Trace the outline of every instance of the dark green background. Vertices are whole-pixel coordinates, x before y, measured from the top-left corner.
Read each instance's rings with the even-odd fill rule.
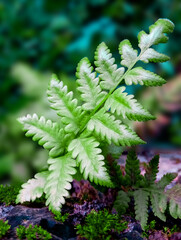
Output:
[[[103,41],[109,46],[119,64],[120,58],[117,48],[120,41],[127,38],[131,41],[134,47],[137,47],[137,33],[142,30],[148,31],[148,27],[152,24],[159,18],[168,18],[173,21],[176,27],[174,33],[171,35],[168,43],[159,45],[157,49],[171,57],[171,61],[160,64],[149,64],[148,69],[162,75],[167,80],[171,82],[174,78],[178,77],[181,71],[181,1],[177,0],[132,1],[114,0],[88,0],[66,1],[62,0],[58,1],[34,0],[1,0],[0,3],[0,179],[10,179],[23,181],[30,177],[36,171],[46,167],[46,161],[47,153],[45,152],[29,139],[25,138],[16,119],[23,114],[36,112],[56,120],[56,116],[48,108],[45,98],[45,93],[51,72],[58,74],[69,86],[69,89],[75,90],[75,76],[76,66],[82,57],[87,56],[93,64],[94,51],[99,43]],[[158,131],[150,136],[149,131],[145,131],[146,138],[150,147],[160,144],[163,147],[180,147],[181,143],[181,110],[178,106],[175,110],[170,110],[159,105],[159,100],[155,98],[152,93],[147,93],[153,98],[144,101],[150,111],[159,116],[160,113],[170,119],[168,124],[163,127],[162,131]],[[142,98],[144,88],[133,87],[128,91],[136,94],[139,98]],[[173,81],[173,89],[181,89],[181,76],[179,81]],[[168,90],[166,94],[173,100]],[[177,101],[180,101],[179,92],[178,97]]]

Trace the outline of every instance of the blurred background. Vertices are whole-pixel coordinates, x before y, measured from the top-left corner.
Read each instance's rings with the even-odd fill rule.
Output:
[[[25,137],[17,118],[28,113],[37,113],[55,120],[57,115],[49,108],[46,98],[46,91],[51,73],[56,73],[76,95],[75,74],[77,64],[83,56],[87,56],[93,64],[94,52],[98,44],[103,41],[108,45],[119,65],[120,59],[117,48],[120,41],[126,38],[130,40],[134,47],[137,47],[137,33],[142,30],[148,31],[148,27],[159,18],[168,18],[173,21],[176,27],[167,44],[160,44],[157,49],[171,57],[171,61],[160,64],[152,64],[146,65],[147,69],[162,75],[168,82],[165,86],[156,88],[146,88],[137,86],[129,87],[129,93],[135,94],[139,100],[153,114],[157,115],[157,120],[144,123],[138,123],[134,126],[141,137],[148,142],[147,148],[159,147],[176,149],[181,147],[181,0],[175,0],[130,1],[120,0],[61,0],[57,1],[39,0],[0,0],[0,7],[0,181],[25,181],[39,170],[46,168],[47,152],[30,139]]]

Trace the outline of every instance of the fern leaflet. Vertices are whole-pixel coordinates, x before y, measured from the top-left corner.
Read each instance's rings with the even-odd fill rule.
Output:
[[[128,68],[134,64],[137,60],[138,51],[133,49],[131,44],[129,40],[125,39],[127,40],[124,40],[120,43],[119,48],[119,52],[121,56],[122,61],[121,62],[122,65],[128,67]]]
[[[38,141],[38,143],[46,149],[50,150],[49,154],[51,157],[55,157],[62,154],[64,151],[64,143],[68,136],[67,134],[66,136],[63,129],[59,129],[58,123],[54,123],[50,120],[46,120],[43,116],[39,119],[37,115],[35,114],[32,116],[28,114],[26,117],[19,118],[19,120],[24,126],[24,131],[27,131],[25,136],[32,137],[33,141]]]
[[[106,94],[106,92],[102,91],[99,85],[99,78],[97,77],[95,72],[92,72],[93,68],[90,63],[88,59],[89,58],[83,58],[78,64],[76,76],[78,77],[77,81],[78,85],[78,89],[81,93],[81,99],[85,102],[82,106],[84,110],[92,110],[102,101]]]
[[[149,194],[148,192],[141,189],[135,191],[134,192],[135,208],[136,219],[139,221],[140,221],[140,223],[143,229],[144,229],[147,223],[148,215],[148,202]]]
[[[119,68],[116,67],[118,66],[114,63],[115,61],[115,60],[109,50],[105,43],[101,43],[97,48],[95,55],[95,59],[96,71],[101,74],[99,76],[101,80],[100,85],[102,89],[106,89],[109,90],[115,88],[119,83],[122,76],[124,72],[124,68],[123,67]]]
[[[39,173],[35,175],[35,178],[31,179],[28,180],[28,182],[23,184],[22,187],[22,188],[19,193],[16,200],[16,203],[22,203],[28,201],[33,201],[37,198],[40,198],[42,195],[43,194],[46,181],[47,178],[49,174],[48,170],[43,172]]]
[[[60,210],[61,205],[65,203],[65,199],[63,199],[69,195],[68,189],[69,191],[71,188],[71,183],[73,179],[72,174],[73,176],[76,172],[75,168],[76,164],[75,160],[71,158],[70,154],[61,157],[55,158],[51,158],[48,160],[49,168],[49,175],[47,179],[44,191],[45,191],[47,200],[45,205],[49,205],[49,209],[53,211],[56,210],[56,211]]]
[[[105,186],[112,186],[109,175],[108,174],[105,167],[104,166],[104,157],[105,156],[101,155],[101,150],[102,149],[98,148],[99,144],[93,137],[88,137],[90,138],[82,138],[74,139],[70,144],[68,148],[69,151],[72,151],[72,157],[77,159],[77,164],[80,164],[80,170],[86,180],[89,176],[90,181],[94,181],[97,185],[98,184]]]
[[[121,190],[120,192],[119,190],[115,203],[114,201],[114,206],[113,206],[118,213],[120,214],[124,214],[129,206],[130,199],[127,193]]]
[[[128,72],[128,73],[125,77],[125,82],[127,85],[138,84],[148,86],[160,86],[166,83],[166,81],[158,75],[151,72],[147,70],[145,70],[141,67],[136,67]]]
[[[65,131],[77,133],[79,131],[80,125],[80,121],[83,113],[81,107],[77,105],[77,99],[73,99],[73,92],[68,92],[67,88],[68,87],[63,85],[63,82],[59,81],[55,75],[52,75],[52,77],[47,94],[48,94],[48,99],[51,104],[51,107],[56,110],[58,115],[61,116],[61,120],[65,125]]]
[[[112,141],[114,143],[117,145],[126,145],[130,146],[131,145],[135,145],[140,143],[144,143],[133,131],[126,126],[122,124],[119,120],[115,120],[115,116],[108,114],[110,113],[105,113],[105,109],[102,109],[94,115],[88,123],[87,128],[90,131],[94,131],[94,133],[98,136],[100,136],[102,140],[106,140],[110,145]]]
[[[125,88],[126,87],[120,87],[108,98],[105,104],[105,108],[108,112],[109,108],[111,112],[114,113],[116,112],[117,114],[123,116],[123,118],[127,118],[126,117],[130,120],[134,120],[143,121],[152,120],[156,118],[154,117],[146,110],[133,98],[135,96],[131,95],[126,95],[128,94],[124,92]]]

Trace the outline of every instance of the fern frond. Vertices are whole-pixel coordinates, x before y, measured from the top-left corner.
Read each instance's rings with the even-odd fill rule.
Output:
[[[130,150],[127,156],[125,168],[126,175],[125,176],[125,180],[127,185],[131,187],[135,186],[135,185],[139,186],[140,180],[142,179],[139,163],[139,159],[138,159],[135,151],[134,150]]]
[[[178,205],[175,201],[174,199],[171,199],[169,203],[169,211],[171,216],[176,219],[178,218],[177,213]]]
[[[67,154],[67,155],[56,158],[51,158],[48,160],[49,168],[49,175],[47,179],[44,191],[45,191],[46,195],[46,205],[49,205],[49,209],[53,211],[59,211],[61,207],[61,205],[65,203],[65,197],[69,196],[68,190],[72,189],[71,188],[71,184],[70,184],[73,180],[72,174],[73,176],[76,172],[75,168],[76,164],[76,161],[72,158],[70,154]]]
[[[155,184],[157,174],[159,170],[159,155],[155,155],[151,160],[146,168],[146,172],[144,176],[146,181],[149,186],[150,184],[150,186]]]
[[[108,113],[107,112],[106,114],[104,109],[102,109],[94,115],[89,121],[87,125],[87,129],[90,131],[94,131],[95,134],[103,140],[106,140],[110,145],[112,141],[114,143],[117,145],[129,145],[127,146],[134,145],[144,143],[133,131],[124,125],[123,124],[122,125],[120,120],[115,120],[114,116]]]
[[[149,48],[150,46],[158,44],[167,42],[168,38],[165,34],[173,32],[174,26],[174,25],[170,20],[166,19],[158,19],[154,24],[149,27],[149,34],[147,34],[143,31],[141,31],[138,35],[139,46],[142,51]]]
[[[120,87],[109,97],[105,103],[105,108],[108,112],[109,108],[112,113],[116,112],[118,116],[119,115],[122,115],[124,119],[125,118],[127,117],[130,120],[134,120],[143,121],[152,120],[156,118],[153,116],[146,110],[133,98],[135,96],[133,95],[127,95],[127,94],[125,91],[124,93],[125,87]]]
[[[117,162],[112,156],[112,154],[107,154],[107,156],[105,160],[106,167],[112,182],[114,186],[114,187],[120,189],[122,185],[123,187],[125,184],[125,179],[121,170],[121,168],[119,164]]]
[[[181,200],[180,202],[181,196],[181,184],[176,184],[175,186],[170,189],[166,191],[166,195],[169,200],[170,200],[169,205],[169,210],[172,217],[177,218],[181,218]]]
[[[163,194],[160,194],[159,204],[158,202],[159,206],[159,208],[162,213],[164,213],[167,207],[167,203],[168,199],[165,193],[164,192],[163,190]]]
[[[157,184],[156,182],[157,189],[161,189],[164,190],[166,186],[170,184],[177,176],[177,174],[175,173],[168,173],[164,175],[163,176]]]
[[[64,143],[68,136],[69,135],[66,136],[63,129],[60,129],[58,124],[54,123],[50,120],[46,120],[43,116],[39,118],[36,114],[32,114],[34,115],[32,116],[28,114],[27,116],[19,118],[19,122],[23,124],[24,128],[24,131],[27,131],[25,135],[32,138],[34,141],[38,141],[39,145],[43,146],[46,149],[50,150],[49,154],[51,157],[55,157],[62,154],[64,151]]]
[[[100,83],[101,88],[104,89],[109,90],[115,88],[118,84],[124,72],[124,68],[123,67],[119,68],[118,69],[116,63],[115,65],[115,60],[112,56],[109,49],[103,41],[97,48],[95,54],[95,59],[96,71],[101,74],[99,76],[102,81]]]
[[[119,46],[119,52],[121,56],[122,62],[121,60],[121,65],[128,67],[129,67],[134,64],[137,59],[138,51],[133,49],[131,44],[129,40],[126,39],[122,41]]]
[[[166,217],[162,211],[161,210],[159,205],[160,201],[160,195],[164,195],[164,193],[160,194],[162,193],[158,194],[160,193],[155,193],[154,191],[152,192],[151,190],[150,194],[150,198],[153,212],[155,213],[153,214],[162,220],[162,221],[166,221]]]
[[[114,203],[113,209],[114,207],[116,211],[117,211],[119,215],[124,214],[129,206],[130,199],[127,193],[123,191],[119,191],[116,199]]]
[[[166,55],[158,52],[151,48],[149,48],[141,55],[139,60],[140,60],[145,63],[152,62],[156,62],[154,63],[160,62],[164,62],[169,60],[170,58]]]
[[[93,137],[88,137],[90,138],[78,138],[73,140],[70,144],[68,148],[68,151],[72,152],[72,158],[76,158],[78,166],[79,164],[80,166],[80,172],[83,173],[84,179],[88,179],[88,176],[91,182],[93,181],[97,184],[110,187],[112,184],[109,176],[104,165],[104,156],[100,154],[102,152],[100,148],[98,148],[99,144]]]
[[[134,194],[135,208],[136,219],[141,222],[140,223],[143,229],[144,230],[147,224],[148,214],[148,202],[149,194],[148,192],[141,189],[134,191],[133,196]]]
[[[166,81],[158,75],[151,72],[142,68],[143,67],[136,67],[129,71],[127,75],[125,77],[125,82],[127,85],[138,84],[148,86],[160,86],[166,83]]]
[[[44,171],[44,172],[39,173],[35,175],[33,179],[29,179],[27,183],[24,183],[22,186],[22,188],[19,193],[16,200],[16,203],[21,203],[25,202],[34,201],[36,198],[40,198],[42,195],[44,191],[44,187],[46,182],[47,176],[48,178],[49,173],[48,171]]]
[[[85,102],[82,106],[84,110],[93,110],[102,100],[105,97],[106,93],[107,92],[102,91],[99,85],[99,78],[97,77],[95,72],[91,72],[93,71],[93,68],[90,63],[88,59],[89,58],[83,58],[78,64],[76,76],[78,77],[77,82],[78,84],[78,88],[77,88],[81,93],[81,99]]]
[[[80,106],[77,106],[78,102],[77,99],[73,99],[73,92],[68,92],[67,87],[68,86],[64,86],[62,81],[59,82],[58,77],[57,79],[56,75],[52,75],[52,76],[47,93],[48,95],[48,99],[51,104],[51,106],[57,113],[61,118],[62,123],[65,124],[65,131],[77,133],[79,130],[81,119],[83,112]]]

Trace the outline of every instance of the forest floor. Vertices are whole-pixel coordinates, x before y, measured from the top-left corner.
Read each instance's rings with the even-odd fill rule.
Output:
[[[63,223],[54,219],[53,215],[47,208],[40,204],[11,205],[7,206],[4,204],[0,204],[0,219],[7,220],[11,227],[7,234],[2,240],[10,239],[14,240],[17,239],[16,234],[16,226],[21,225],[27,226],[30,224],[34,225],[36,224],[41,226],[52,234],[52,239],[57,240],[71,240],[82,239],[76,234],[75,225],[80,223],[84,223],[85,216],[90,213],[93,209],[97,211],[107,208],[111,211],[115,211],[112,208],[116,193],[115,191],[110,189],[104,194],[96,190],[90,185],[88,181],[73,181],[73,187],[71,191],[71,196],[63,207],[62,210],[62,214],[69,213],[68,219]],[[120,234],[112,236],[113,237],[108,239],[117,239],[140,240],[144,239],[155,240],[177,240],[181,239],[181,232],[174,232],[170,230],[175,225],[181,227],[181,220],[176,220],[170,217],[169,216],[167,222],[163,223],[155,217],[151,216],[150,221],[156,220],[156,225],[155,229],[149,229],[145,235],[144,235],[140,225],[134,218],[134,216],[125,216],[122,217],[128,222],[128,226],[126,230]],[[170,188],[177,183],[181,183],[181,150],[161,150],[159,149],[150,151],[142,150],[141,149],[137,152],[143,152],[137,155],[141,162],[140,165],[141,171],[144,175],[144,163],[146,163],[156,154],[160,154],[159,172],[157,176],[158,180],[166,173],[171,172],[178,172],[178,177],[167,187]],[[121,166],[124,167],[127,154],[124,152],[118,161]]]

